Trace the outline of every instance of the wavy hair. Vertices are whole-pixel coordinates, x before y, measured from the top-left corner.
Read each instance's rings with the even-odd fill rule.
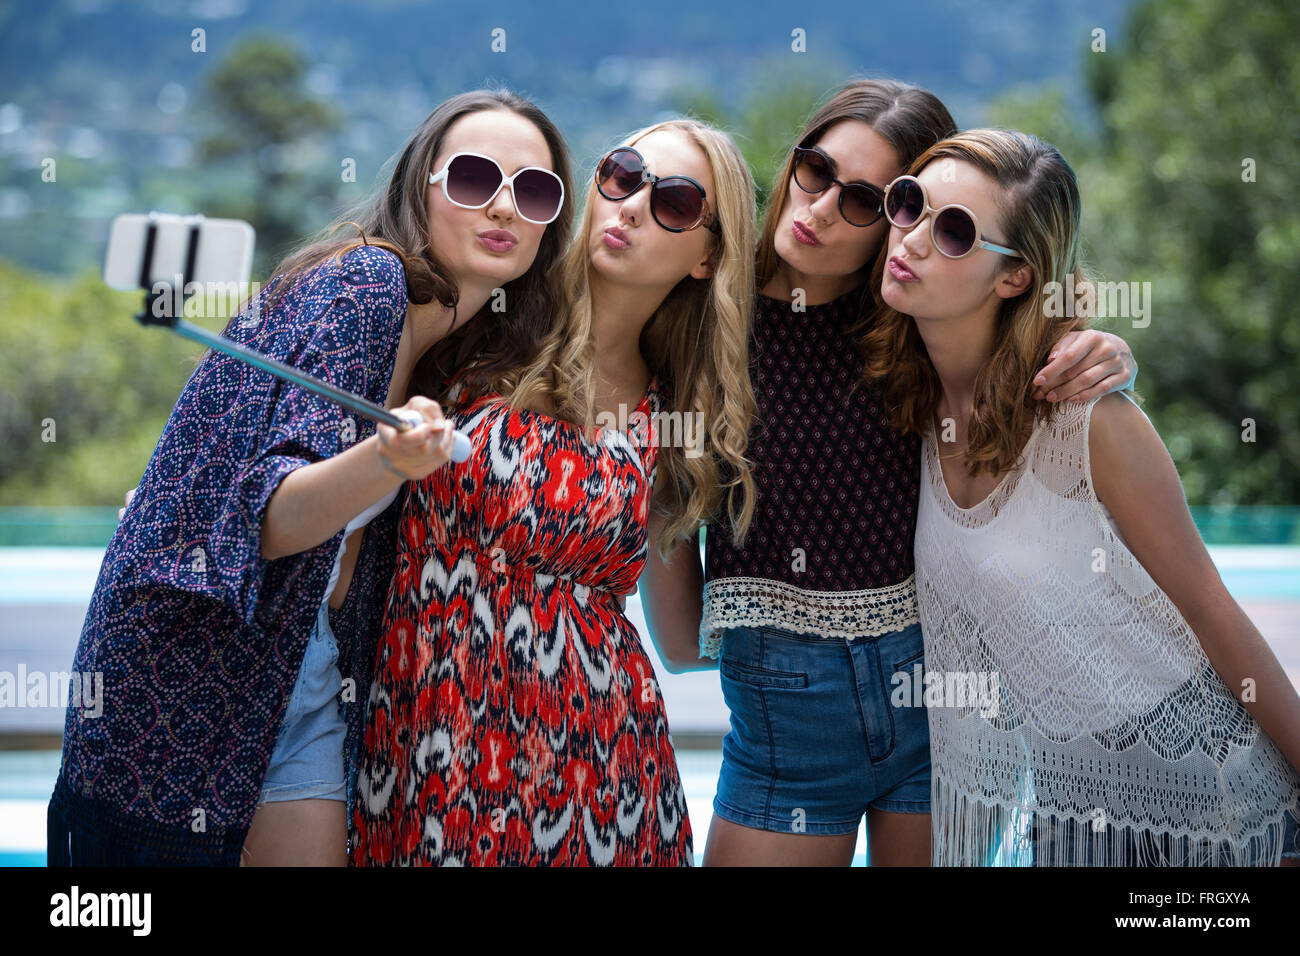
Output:
[[[571,157],[560,131],[537,105],[505,88],[473,90],[447,99],[427,116],[402,150],[386,187],[344,214],[290,255],[273,271],[275,287],[263,308],[268,308],[317,265],[332,255],[337,263],[351,250],[366,243],[392,251],[402,262],[409,302],[420,305],[436,299],[455,313],[460,291],[430,243],[426,199],[428,178],[451,125],[469,113],[490,110],[509,110],[530,121],[540,131],[548,146],[552,168],[565,184],[565,201],[556,220],[546,227],[535,260],[525,273],[504,285],[505,312],[492,312],[488,304],[455,331],[430,347],[415,364],[406,395],[442,396],[451,375],[477,356],[480,360],[464,380],[468,395],[492,390],[502,374],[532,360],[555,315],[565,308],[565,297],[555,268],[569,241],[573,211],[570,193]],[[334,235],[343,224],[357,226],[361,238]]]
[[[1081,260],[1081,202],[1075,173],[1055,147],[1028,133],[997,129],[975,129],[938,142],[915,161],[909,171],[914,176],[942,157],[962,160],[982,171],[1001,188],[995,202],[1002,218],[1005,241],[1021,253],[1019,257],[1002,256],[1008,266],[1027,264],[1034,274],[1029,287],[1020,295],[1003,300],[999,307],[992,355],[976,377],[967,449],[963,460],[973,476],[985,471],[997,474],[1014,467],[1037,418],[1053,414],[1053,402],[1033,400],[1033,377],[1047,361],[1051,348],[1067,332],[1088,328],[1095,300],[1095,280]],[[920,435],[932,424],[943,388],[912,318],[882,303],[876,320],[859,341],[867,357],[863,380],[881,382],[891,425]],[[882,255],[872,272],[873,288],[880,288],[884,271]],[[1072,286],[1077,293],[1073,309],[1066,309],[1063,297]]]
[[[743,156],[727,134],[695,119],[675,119],[643,128],[620,143],[632,146],[650,133],[667,130],[683,134],[703,151],[709,162],[717,195],[708,198],[722,234],[712,239],[713,277],[704,280],[686,275],[659,304],[643,330],[639,345],[648,368],[668,387],[662,412],[703,413],[705,454],[689,458],[682,447],[660,447],[657,462],[663,496],[658,506],[667,521],[657,546],[665,558],[680,539],[688,538],[716,515],[724,497],[737,544],[742,542],[754,512],[756,488],[746,450],[756,405],[749,373],[749,344],[754,296],[755,186]],[[594,423],[594,347],[591,340],[592,308],[589,292],[589,256],[586,242],[596,190],[590,183],[577,238],[562,261],[560,272],[571,304],[541,345],[535,361],[503,380],[508,388],[500,393],[515,407],[544,407],[560,418],[590,431]]]

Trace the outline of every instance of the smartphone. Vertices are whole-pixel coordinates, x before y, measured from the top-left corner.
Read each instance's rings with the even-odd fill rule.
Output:
[[[239,283],[241,288],[246,287],[251,271],[255,234],[251,225],[244,221],[169,214],[121,214],[112,221],[103,272],[104,282],[114,289],[133,290],[142,288],[141,273],[145,253],[147,230],[152,221],[157,227],[152,256],[145,288],[152,288],[156,282],[165,282],[174,285],[184,272],[193,228],[198,227],[196,254],[192,273],[184,275],[184,282],[223,284]]]

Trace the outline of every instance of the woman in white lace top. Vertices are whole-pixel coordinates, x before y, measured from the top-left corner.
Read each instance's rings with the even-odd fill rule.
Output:
[[[1175,467],[1148,418],[1124,392],[1057,406],[1033,399],[1032,374],[1063,331],[1085,325],[1093,293],[1078,265],[1080,202],[1074,174],[1056,149],[1032,136],[1001,130],[973,130],[936,144],[885,190],[891,231],[875,277],[888,309],[864,339],[870,378],[882,382],[895,425],[923,435],[922,476],[915,549],[918,602],[925,642],[925,674],[895,697],[895,706],[925,701],[931,730],[933,862],[937,864],[1196,865],[1275,864],[1295,850],[1294,820],[1300,813],[1300,698],[1256,627],[1226,590],[1191,519]]]

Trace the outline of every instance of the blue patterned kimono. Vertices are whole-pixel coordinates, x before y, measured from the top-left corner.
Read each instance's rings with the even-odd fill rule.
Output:
[[[65,723],[62,763],[49,810],[49,862],[102,864],[236,865],[343,534],[308,551],[268,562],[261,556],[260,531],[267,504],[280,481],[294,469],[338,454],[373,433],[374,425],[327,400],[220,353],[209,352],[188,380],[104,558],[73,662],[74,672],[103,674],[102,715],[96,717],[70,706]],[[329,257],[268,311],[246,310],[230,322],[225,335],[382,405],[386,402],[407,305],[404,271],[398,257],[379,247],[361,245],[338,262]],[[404,495],[366,526],[346,604],[329,614],[339,645],[347,728],[345,751],[350,810],[355,761],[377,636],[396,550],[396,523]]]

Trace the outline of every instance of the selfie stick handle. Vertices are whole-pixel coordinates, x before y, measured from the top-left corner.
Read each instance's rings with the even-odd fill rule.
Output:
[[[140,283],[146,289],[145,308],[136,318],[143,324],[165,326],[182,336],[198,342],[331,400],[367,419],[388,425],[403,433],[426,421],[419,413],[412,410],[390,410],[223,336],[178,318],[171,302],[161,309],[156,305],[160,299],[175,299],[176,292],[169,287],[163,292],[150,285],[149,278],[157,225],[151,221],[147,227],[145,250]],[[182,294],[188,276],[193,270],[196,256],[200,217],[196,217],[190,232],[185,272],[181,279]],[[468,437],[461,432],[454,431],[451,459],[461,463],[470,457],[471,445]]]

